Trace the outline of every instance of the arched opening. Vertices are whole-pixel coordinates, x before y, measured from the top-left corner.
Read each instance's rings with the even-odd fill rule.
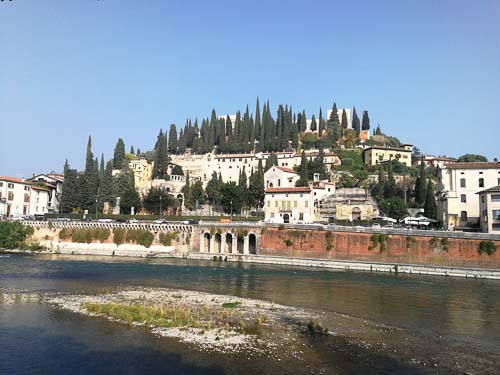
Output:
[[[237,251],[239,254],[243,254],[244,252],[244,238],[242,237],[238,237],[237,240]]]
[[[211,241],[210,235],[209,233],[205,233],[203,239],[204,237],[204,246],[203,251],[206,252],[210,252],[210,239]]]
[[[220,233],[216,233],[215,235],[214,242],[215,240],[214,248],[215,246],[214,252],[219,253],[221,253],[222,249],[222,238]]]
[[[467,211],[461,211],[460,220],[462,222],[467,222],[468,218]]]
[[[284,223],[288,223],[290,222],[290,218],[289,214],[285,214],[284,213],[283,218]]]
[[[252,233],[250,233],[248,238],[249,240],[249,253],[252,254],[256,254],[256,250],[257,246],[256,241],[256,235]]]
[[[354,207],[352,210],[352,214],[351,216],[353,221],[360,220],[361,220],[361,209],[357,207]]]
[[[225,246],[227,254],[228,253],[232,253],[233,251],[233,237],[231,233],[227,233],[226,236],[225,242],[226,244]]]

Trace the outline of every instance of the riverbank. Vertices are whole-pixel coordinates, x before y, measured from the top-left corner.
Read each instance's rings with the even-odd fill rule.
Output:
[[[270,264],[291,267],[307,267],[336,270],[374,272],[397,273],[401,273],[426,276],[440,276],[500,280],[500,269],[487,269],[460,267],[449,267],[432,265],[393,263],[387,263],[347,260],[339,260],[304,258],[296,258],[277,256],[245,255],[241,254],[224,254],[223,256],[209,253],[192,253],[187,257],[191,259],[206,260],[223,260],[235,262],[245,262],[263,264]]]

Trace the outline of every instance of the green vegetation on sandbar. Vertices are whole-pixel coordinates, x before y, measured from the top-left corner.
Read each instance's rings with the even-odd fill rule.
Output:
[[[242,303],[238,302],[227,302],[229,303],[224,303],[223,302],[222,307],[227,308],[235,308]]]

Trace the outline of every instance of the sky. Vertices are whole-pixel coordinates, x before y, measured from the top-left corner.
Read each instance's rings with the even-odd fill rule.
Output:
[[[427,154],[457,156],[467,153],[483,154],[491,159],[500,156],[500,0],[336,1],[254,1],[70,0],[14,0],[0,2],[0,176],[29,177],[34,173],[61,171],[67,158],[74,168],[83,169],[87,137],[92,136],[94,155],[111,159],[117,138],[124,138],[127,151],[131,145],[144,151],[152,149],[160,128],[166,129],[174,122],[180,130],[187,117],[208,117],[213,107],[221,115],[244,110],[247,104],[254,110],[256,97],[270,101],[272,110],[276,112],[278,104],[290,104],[296,112],[304,108],[309,117],[323,107],[323,114],[336,101],[339,107],[356,107],[358,113],[369,111],[372,128],[379,124],[383,132],[415,145]]]

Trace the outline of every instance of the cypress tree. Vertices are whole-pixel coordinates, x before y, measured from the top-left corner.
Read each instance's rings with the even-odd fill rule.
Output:
[[[177,131],[176,126],[175,124],[171,124],[170,126],[168,138],[168,152],[172,154],[176,154],[177,152],[178,145],[177,136]]]
[[[84,178],[81,182],[82,192],[81,198],[82,196],[82,208],[89,209],[95,204],[95,200],[97,195],[99,185],[99,181],[98,162],[94,157],[91,149],[92,145],[91,137],[89,136],[87,145],[86,156],[86,162],[84,174]]]
[[[319,119],[318,134],[318,138],[321,138],[323,134],[324,128],[325,130],[325,125],[322,113],[322,109],[320,106],[319,113]]]
[[[435,198],[434,193],[433,185],[430,179],[429,180],[426,189],[426,196],[424,208],[424,215],[428,218],[437,220],[437,206]]]
[[[78,177],[78,173],[76,169],[71,169],[67,159],[64,166],[64,179],[61,199],[60,204],[60,211],[64,213],[72,212],[74,208],[78,207]]]
[[[363,111],[362,122],[362,130],[369,130],[370,128],[370,120],[369,118],[368,111]]]
[[[117,142],[114,150],[113,165],[114,169],[120,169],[123,167],[123,163],[125,155],[125,146],[124,142],[122,138],[119,138]]]
[[[238,186],[240,193],[240,194],[242,201],[242,205],[244,208],[249,207],[250,203],[250,200],[248,194],[247,176],[246,173],[244,165],[240,173],[238,182]]]
[[[266,160],[266,162],[264,170],[265,171],[269,170],[272,166],[276,166],[278,165],[278,161],[277,156],[273,151]]]
[[[307,128],[307,120],[305,110],[303,110],[303,111],[300,118],[300,123],[299,130],[300,132],[304,132]]]
[[[167,175],[167,170],[168,162],[167,149],[166,138],[164,134],[162,129],[160,129],[159,135],[158,135],[154,150],[154,162],[153,179],[164,179]]]
[[[355,107],[353,107],[352,124],[352,128],[358,135],[360,131],[360,121],[356,111]]]
[[[347,115],[345,109],[343,109],[342,112],[342,119],[341,126],[343,130],[348,129],[348,122]]]
[[[300,176],[299,180],[297,180],[296,185],[298,187],[308,187],[309,185],[309,177],[308,164],[309,164],[305,154],[305,151],[302,151],[301,163],[299,168]]]
[[[313,131],[313,132],[317,130],[317,125],[315,116],[313,113],[310,126],[310,130]]]
[[[338,111],[337,107],[336,102],[334,102],[332,108],[332,110],[329,117],[328,121],[332,123],[335,123],[340,124],[340,122],[338,116]]]
[[[136,157],[140,157],[141,155],[141,151],[138,147],[136,154]]]
[[[135,152],[134,147],[135,146],[131,145],[130,152],[129,153],[133,155],[135,155]]]
[[[193,210],[195,207],[194,208],[194,203],[192,195],[192,190],[190,184],[189,170],[186,175],[186,181],[185,185],[182,189],[182,193],[184,194],[184,204],[185,208],[189,210]]]
[[[397,188],[391,164],[389,164],[388,167],[388,172],[387,181],[384,187],[384,196],[386,199],[395,197],[397,194]]]
[[[111,160],[106,163],[104,175],[100,188],[100,199],[102,203],[109,202],[110,205],[114,205],[113,192],[113,177],[112,173],[113,169],[113,161]]]
[[[427,179],[424,161],[424,157],[422,155],[421,163],[419,169],[419,174],[416,180],[415,189],[415,196],[416,202],[421,208],[424,204],[426,199],[426,183]]]
[[[261,131],[262,133],[261,124],[261,119],[260,108],[259,97],[257,97],[256,102],[255,116],[254,127],[254,140],[258,140],[260,142],[257,144],[257,148],[256,151],[260,151],[262,149],[260,141],[261,141]]]

